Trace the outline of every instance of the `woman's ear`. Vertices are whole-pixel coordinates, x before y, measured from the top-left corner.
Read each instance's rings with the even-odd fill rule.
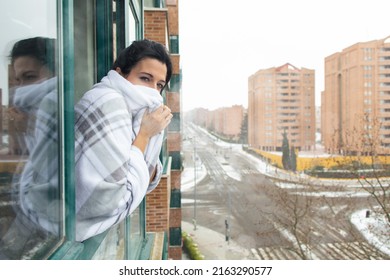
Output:
[[[119,68],[121,67],[116,67],[115,71],[121,75],[123,76],[122,73],[121,69]]]

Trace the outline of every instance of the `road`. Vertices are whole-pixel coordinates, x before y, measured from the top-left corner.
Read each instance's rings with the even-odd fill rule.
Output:
[[[350,215],[358,209],[369,208],[376,202],[366,196],[312,195],[324,193],[348,193],[345,188],[338,186],[330,186],[308,185],[303,182],[289,184],[288,188],[279,186],[288,184],[283,181],[268,177],[257,170],[246,156],[229,146],[223,147],[217,144],[216,140],[194,126],[186,125],[185,134],[187,138],[183,144],[184,163],[193,166],[193,159],[194,151],[208,172],[206,178],[196,186],[196,190],[182,192],[182,210],[184,221],[191,222],[195,219],[197,224],[217,231],[251,251],[254,259],[384,259],[389,258],[367,243],[361,235],[350,222]]]

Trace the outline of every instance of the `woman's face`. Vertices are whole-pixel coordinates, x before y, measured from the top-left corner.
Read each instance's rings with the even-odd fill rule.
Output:
[[[156,59],[150,58],[145,58],[137,63],[130,72],[125,78],[133,84],[136,85],[141,85],[149,87],[155,89],[159,92],[163,89],[166,83],[165,78],[166,80],[167,68],[165,64]],[[121,74],[122,74],[119,68],[117,68],[116,71]]]
[[[13,66],[15,73],[15,78],[19,86],[23,86],[33,84],[47,79],[53,76],[52,75],[48,68],[35,58],[30,56],[21,56],[14,60]]]

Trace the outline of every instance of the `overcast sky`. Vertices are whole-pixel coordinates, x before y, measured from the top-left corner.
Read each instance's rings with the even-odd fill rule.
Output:
[[[247,85],[248,77],[260,69],[280,66],[288,62],[299,68],[305,67],[316,71],[316,105],[320,105],[320,94],[323,89],[324,58],[356,43],[382,39],[390,35],[389,13],[390,9],[390,1],[386,0],[355,1],[337,0],[318,1],[310,0],[274,0],[270,1],[256,0],[179,0],[179,26],[181,65],[183,76],[182,98],[184,111],[199,107],[214,109],[220,107],[227,107],[237,104],[247,106]]]

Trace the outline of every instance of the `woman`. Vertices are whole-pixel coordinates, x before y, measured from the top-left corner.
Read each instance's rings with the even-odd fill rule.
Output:
[[[162,165],[159,158],[162,142],[162,133],[171,121],[172,115],[170,109],[163,105],[161,93],[170,80],[172,72],[172,64],[168,53],[163,45],[149,40],[134,41],[130,46],[120,53],[112,68],[104,78],[82,97],[75,107],[75,142],[76,204],[77,221],[76,228],[76,240],[81,241],[105,231],[125,218],[138,206],[147,193],[156,187],[162,175]]]

